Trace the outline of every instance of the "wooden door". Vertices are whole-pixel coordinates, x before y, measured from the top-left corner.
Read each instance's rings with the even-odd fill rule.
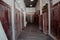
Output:
[[[24,14],[22,12],[22,30],[24,30]]]
[[[9,26],[8,28],[9,24],[8,17],[8,10],[6,10],[5,13],[4,19],[5,23],[4,21],[5,24],[4,25],[5,29],[7,32],[8,33]]]
[[[51,16],[51,34],[57,38],[60,38],[60,2],[59,2],[53,6]]]
[[[8,10],[4,10],[6,11],[2,11],[5,13],[2,13],[3,17],[1,17],[1,21],[5,32],[9,40],[9,26],[8,15]]]
[[[5,31],[6,34],[8,39],[8,40],[10,40],[10,38],[11,36],[10,36],[10,31],[11,29],[10,29],[10,26],[11,24],[9,23],[9,17],[10,15],[9,14],[11,14],[11,9],[10,9],[10,6],[5,3],[6,2],[0,1],[0,19],[2,23],[2,26],[3,26],[4,31]],[[13,39],[11,38],[11,39]],[[9,15],[9,16],[8,15]],[[10,21],[11,21],[11,20]]]
[[[43,19],[44,23],[43,30],[45,34],[48,34],[48,4],[46,4],[43,8]]]
[[[44,22],[44,32],[47,33],[48,33],[48,14],[46,12],[43,14]]]
[[[34,23],[39,26],[39,20],[40,10],[37,10],[34,15]]]
[[[39,15],[39,30],[43,31],[43,20],[42,15]]]

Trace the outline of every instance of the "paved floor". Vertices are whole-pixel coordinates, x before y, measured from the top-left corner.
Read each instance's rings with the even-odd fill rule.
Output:
[[[18,40],[54,40],[52,38],[47,35],[46,35],[39,31],[37,26],[36,25],[32,25],[30,24],[26,26],[28,27],[26,28],[25,29],[20,35],[19,34]]]

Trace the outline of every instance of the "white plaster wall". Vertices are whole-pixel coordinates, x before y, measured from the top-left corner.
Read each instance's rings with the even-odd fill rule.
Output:
[[[38,0],[38,1],[35,8],[37,9],[35,10],[40,10],[40,0]]]
[[[40,15],[42,15],[42,9],[45,4],[48,3],[48,0],[40,0]]]
[[[53,5],[60,1],[60,0],[52,0]]]
[[[4,2],[11,6],[12,6],[12,0],[3,0]]]
[[[17,8],[21,11],[19,12],[23,12],[24,16],[24,27],[26,27],[26,9],[25,5],[24,0],[17,0],[17,5],[15,6],[19,6]],[[21,19],[21,21],[22,21],[22,20]]]
[[[42,15],[42,10],[43,6],[47,3],[47,0],[40,0],[40,15]]]
[[[15,8],[21,11],[22,11],[23,10],[24,16],[24,26],[26,26],[26,14],[25,16],[26,13],[25,8],[26,10],[24,0],[16,0],[15,4]],[[3,1],[12,7],[12,1],[14,0],[3,0]],[[21,10],[21,9],[22,9],[22,10]]]
[[[40,0],[40,15],[42,15],[42,0]]]
[[[25,7],[24,0],[17,0],[16,2],[18,3],[15,3],[17,9],[21,9],[25,10]],[[3,0],[4,2],[8,4],[8,5],[12,7],[13,2],[12,1],[14,0]]]
[[[0,21],[0,40],[8,40],[4,31],[2,25]]]
[[[60,1],[60,0],[52,0],[52,3],[53,5]],[[48,3],[48,0],[42,0],[43,6],[47,3]]]
[[[48,4],[48,0],[42,0],[42,6],[44,6],[47,2]]]
[[[25,14],[27,15],[25,16],[29,16],[30,18],[31,19],[27,21],[30,21],[32,23],[33,23],[33,19],[34,21],[33,16],[35,12],[29,12]],[[29,19],[29,18],[28,17],[28,19]]]
[[[30,21],[32,24],[32,17],[35,12],[35,8],[26,8],[26,13],[27,15],[25,16],[30,15]]]
[[[20,3],[20,1],[19,1],[15,3],[16,8],[19,10],[20,10],[20,12],[23,12],[24,16],[24,27],[26,27],[26,10],[25,5],[23,1]],[[20,21],[22,21],[21,19]],[[21,4],[23,5],[20,5]],[[22,13],[20,13],[20,14],[21,14]]]
[[[33,12],[35,12],[35,8],[26,8],[26,13]]]
[[[40,10],[40,15],[42,15],[42,9],[45,4],[48,3],[48,0],[38,0],[38,2],[36,6],[36,10]]]
[[[19,8],[24,10],[25,12],[25,5],[24,0],[16,0],[18,4],[16,4],[20,7]]]

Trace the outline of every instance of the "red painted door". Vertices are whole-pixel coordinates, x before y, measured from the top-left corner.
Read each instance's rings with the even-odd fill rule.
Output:
[[[43,29],[43,30],[45,34],[48,34],[48,4],[46,4],[43,8],[43,26],[44,24]]]
[[[9,7],[5,2],[1,1],[0,2],[0,19],[4,30],[7,36],[8,40],[10,39],[9,32],[10,32],[9,27],[10,29],[9,25],[9,21],[8,16],[10,10],[11,13],[10,9],[10,5]]]
[[[44,21],[44,31],[47,35],[48,31],[48,15],[46,11],[43,15]]]
[[[22,30],[24,30],[24,14],[22,12]]]
[[[57,38],[58,39],[60,39],[60,2],[59,2],[55,4],[51,10],[52,10],[51,15],[51,34]]]
[[[43,20],[42,15],[39,15],[39,30],[43,31]]]
[[[2,13],[3,17],[1,17],[1,21],[5,32],[8,38],[10,37],[8,35],[9,31],[8,33],[9,29],[8,27],[9,27],[8,15],[8,10],[4,10],[6,11],[2,11],[5,13]]]

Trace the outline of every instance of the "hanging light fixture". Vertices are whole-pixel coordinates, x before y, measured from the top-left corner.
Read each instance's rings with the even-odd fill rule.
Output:
[[[33,1],[35,0],[31,0],[29,1]]]
[[[32,5],[29,6],[32,7]]]

